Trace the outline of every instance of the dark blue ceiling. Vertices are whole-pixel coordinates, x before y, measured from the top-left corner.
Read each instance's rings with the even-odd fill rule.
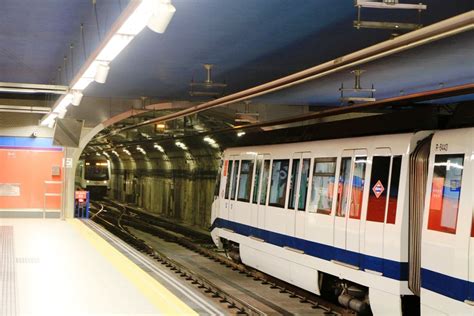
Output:
[[[86,90],[86,95],[110,97],[128,97],[149,96],[163,100],[180,99],[194,100],[188,94],[188,85],[193,75],[196,81],[204,80],[203,62],[216,64],[214,80],[228,82],[227,93],[238,91],[295,72],[387,39],[391,36],[389,31],[373,30],[355,30],[351,24],[357,14],[351,0],[172,0],[177,11],[165,34],[157,34],[145,29],[112,63],[108,80],[105,85],[93,84]],[[75,42],[74,58],[76,71],[84,59],[80,37],[79,24],[86,23],[86,49],[88,53],[97,45],[98,37],[91,1],[85,0],[0,0],[3,13],[0,23],[0,81],[46,83],[57,78],[56,69],[60,66],[71,42]],[[420,69],[405,70],[402,77],[411,79],[403,83],[398,75],[386,73],[382,78],[372,78],[368,72],[367,80],[388,81],[387,90],[407,89],[408,85],[431,85],[425,81],[434,77],[442,82],[445,75],[463,78],[467,76],[469,67],[450,68],[453,60],[447,60],[438,55],[436,46],[433,51],[426,51],[427,57],[440,59],[438,71],[419,77]],[[426,25],[474,9],[474,0],[425,0],[428,10],[422,14],[421,22]],[[100,29],[103,34],[126,4],[125,0],[97,0]],[[397,19],[417,21],[415,13],[402,12],[403,16],[394,12],[381,14],[372,10],[363,13],[367,19]],[[287,101],[291,103],[325,103],[327,95],[310,95],[306,93],[306,97]],[[400,62],[400,58],[417,58],[416,54],[390,58],[387,62]],[[332,93],[335,83],[339,84],[342,77],[331,83],[327,91]],[[460,55],[465,53],[460,46]],[[375,71],[386,69],[380,66]],[[431,67],[428,61],[424,67]],[[420,1],[403,1],[416,3]]]

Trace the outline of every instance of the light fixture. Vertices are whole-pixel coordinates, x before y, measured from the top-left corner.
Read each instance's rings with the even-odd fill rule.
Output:
[[[152,14],[147,24],[148,28],[157,33],[164,33],[166,30],[170,22],[176,11],[176,9],[171,3],[171,1],[167,0],[155,0],[152,5]]]
[[[94,80],[98,83],[104,84],[106,81],[110,68],[110,66],[105,63],[100,63],[97,67],[96,74],[95,72]]]
[[[155,148],[161,152],[164,153],[165,152],[163,147],[157,144],[154,144],[154,148]]]
[[[183,143],[179,141],[176,141],[175,144],[176,146],[184,150],[188,150],[188,147]]]
[[[237,136],[240,137],[244,136],[246,133],[243,131],[239,131],[241,132],[237,132]]]
[[[149,27],[156,32],[163,33],[166,29],[176,10],[169,0],[143,0],[139,1],[130,1],[129,5],[123,11],[123,13],[110,28],[111,31],[104,37],[105,40],[99,45],[98,49],[91,54],[83,67],[71,82],[70,89],[78,91],[82,93],[94,80],[99,83],[105,83],[110,69],[110,64],[120,53],[149,22]],[[58,116],[59,112],[65,109],[72,101],[72,99],[63,101],[65,97],[61,97],[56,102],[51,113],[44,117],[41,122],[41,125],[46,126],[54,125],[54,119]],[[73,104],[77,104],[81,101],[76,102],[77,98]],[[68,105],[61,105],[64,101]],[[60,105],[61,108],[57,109]]]
[[[77,90],[73,92],[72,97],[71,104],[78,107],[81,102],[83,97],[83,93]]]

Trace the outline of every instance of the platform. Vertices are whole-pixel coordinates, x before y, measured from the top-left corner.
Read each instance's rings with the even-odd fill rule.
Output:
[[[222,310],[214,306],[201,294],[175,278],[169,272],[161,271],[147,258],[105,232],[97,233],[84,222],[78,220],[36,219],[0,219],[0,308],[0,315],[170,315],[221,314]]]

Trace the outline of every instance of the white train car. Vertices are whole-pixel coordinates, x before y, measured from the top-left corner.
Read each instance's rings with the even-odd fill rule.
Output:
[[[75,181],[77,187],[81,188],[90,192],[92,197],[100,197],[105,196],[110,188],[110,161],[102,157],[92,157],[88,158],[79,160],[78,165],[76,170]]]
[[[232,148],[225,150],[218,194],[213,204],[211,234],[218,247],[226,247],[232,257],[250,266],[317,294],[329,292],[336,293],[340,303],[359,311],[367,309],[369,303],[374,315],[412,315],[421,308],[423,314],[474,314],[471,303],[474,293],[474,246],[470,241],[472,216],[471,159],[474,148],[474,128],[434,132],[429,131],[412,134],[387,135],[253,147]]]

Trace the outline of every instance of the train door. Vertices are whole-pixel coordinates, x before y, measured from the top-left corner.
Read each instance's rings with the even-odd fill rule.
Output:
[[[293,155],[291,170],[287,211],[286,229],[286,233],[291,236],[304,237],[305,217],[306,200],[309,177],[310,153],[308,152],[300,152]]]
[[[365,183],[365,177],[367,161],[367,150],[344,150],[341,159],[338,187],[335,218],[334,241],[336,249],[334,254],[335,260],[357,267],[360,265],[359,259],[360,245],[360,219],[362,208]]]
[[[383,256],[385,220],[387,213],[389,198],[388,200],[390,190],[389,185],[390,181],[391,157],[391,152],[390,148],[377,148],[372,158],[372,166],[370,174],[369,192],[367,212],[365,228],[365,253],[372,257],[369,266],[366,270],[375,271],[380,274],[383,270]]]
[[[237,160],[238,156],[230,156],[233,160],[233,165],[230,183],[230,187],[228,199],[228,204],[229,220],[234,221],[235,221],[236,204],[236,200],[238,184],[238,178],[240,167],[240,160]]]

